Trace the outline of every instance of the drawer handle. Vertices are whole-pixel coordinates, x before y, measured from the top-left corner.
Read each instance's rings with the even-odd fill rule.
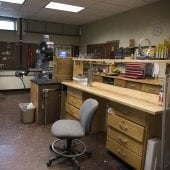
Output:
[[[128,114],[128,111],[124,110],[122,110],[123,113]]]
[[[126,154],[124,153],[121,154],[123,155],[121,156],[126,157]]]
[[[150,91],[154,91],[156,90],[152,88],[151,90],[150,88]]]
[[[117,152],[120,153],[121,153],[120,149],[117,149]]]
[[[126,122],[123,122],[118,124],[121,129],[126,130],[128,129],[128,126],[124,123]]]
[[[107,110],[109,114],[113,114],[113,110],[110,106],[110,108],[107,109],[109,110]]]
[[[120,142],[127,143],[127,139],[120,136],[118,138]]]
[[[129,86],[134,87],[136,86],[132,84]]]
[[[76,103],[76,102],[72,100],[72,104],[75,105]]]
[[[121,156],[126,157],[126,153],[122,152],[121,149],[117,149],[117,151]]]

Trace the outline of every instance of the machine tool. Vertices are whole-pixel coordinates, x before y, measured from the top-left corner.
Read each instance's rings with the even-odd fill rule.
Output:
[[[36,61],[35,68],[29,68],[25,70],[20,70],[15,72],[15,76],[20,78],[25,88],[25,86],[23,80],[23,76],[27,76],[29,73],[30,72],[34,72],[35,76],[35,79],[46,79],[44,80],[51,79],[52,77],[52,69],[49,68],[49,62],[53,60],[54,43],[50,41],[49,40],[49,35],[45,35],[44,34],[43,39],[40,43],[39,47],[36,51],[37,56],[36,57]]]

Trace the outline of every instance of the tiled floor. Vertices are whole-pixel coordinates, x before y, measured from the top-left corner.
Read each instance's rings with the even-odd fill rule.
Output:
[[[62,159],[58,162],[54,162],[49,169],[46,165],[47,159],[54,155],[49,150],[49,144],[55,139],[50,132],[50,125],[37,125],[33,123],[29,124],[23,124],[20,120],[20,113],[18,105],[19,103],[30,102],[30,96],[28,91],[17,91],[13,92],[1,92],[0,99],[0,170],[48,170],[52,169],[59,170],[72,170],[73,168],[71,162]],[[105,146],[105,142],[106,138],[104,133],[101,133],[88,136],[82,139],[88,144],[89,149],[93,151],[93,157],[89,159],[82,159],[79,161],[81,165],[81,170],[129,170],[133,169],[127,165],[111,154],[106,151]]]

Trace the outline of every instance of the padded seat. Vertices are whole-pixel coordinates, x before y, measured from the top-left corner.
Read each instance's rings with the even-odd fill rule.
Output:
[[[85,155],[89,157],[90,155],[91,157],[91,153],[87,152],[87,149],[85,143],[78,139],[81,138],[90,132],[91,122],[94,115],[95,114],[98,107],[98,102],[94,99],[89,98],[84,101],[80,109],[80,121],[74,120],[67,120],[65,119],[54,122],[51,128],[52,133],[57,139],[50,145],[50,149],[57,154],[56,155],[56,156],[48,160],[47,165],[47,166],[51,166],[52,162],[62,157],[69,158],[72,162],[75,168],[79,170],[80,166],[76,158]]]
[[[60,121],[56,121],[52,126],[51,130],[52,134],[58,138],[62,139],[67,137],[70,138],[80,138],[84,136],[85,135],[85,131],[80,122],[75,120],[58,120]]]

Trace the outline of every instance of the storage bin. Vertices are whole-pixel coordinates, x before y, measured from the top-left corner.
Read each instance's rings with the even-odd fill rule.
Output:
[[[27,107],[31,104],[29,103],[20,103],[19,106],[20,110],[20,114],[21,120],[23,123],[30,123],[34,122],[34,116],[35,108],[33,105],[30,109],[30,107]]]

